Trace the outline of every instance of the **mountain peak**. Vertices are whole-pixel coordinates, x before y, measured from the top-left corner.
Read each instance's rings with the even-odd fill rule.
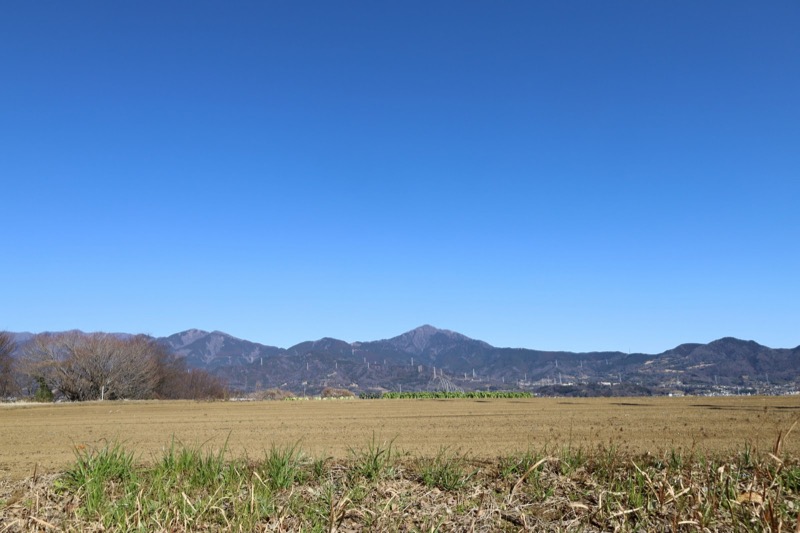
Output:
[[[170,345],[174,348],[186,346],[210,334],[209,332],[197,329],[190,329],[177,333],[176,333],[167,338]]]
[[[707,348],[722,351],[744,351],[752,353],[758,352],[768,348],[752,340],[744,340],[733,337],[724,337],[708,343]]]
[[[175,335],[183,336],[187,336],[200,337],[208,334],[210,332],[195,328],[191,328],[189,329],[178,333]]]
[[[403,351],[414,354],[420,354],[431,348],[433,344],[444,342],[449,343],[456,341],[472,341],[472,339],[454,331],[439,329],[427,324],[425,324],[389,340],[395,347]]]
[[[446,330],[441,330],[435,327],[428,324],[424,324],[400,335],[400,336],[407,335],[418,337],[426,338],[426,339],[440,332],[444,332]]]
[[[239,338],[225,332],[219,330],[215,330],[209,333],[212,335],[217,335],[237,340],[243,340]]]
[[[424,324],[405,333],[408,334],[412,334],[430,336],[438,333],[443,334],[449,337],[455,337],[467,339],[468,337],[456,332],[450,330],[437,328],[433,326],[428,324]]]

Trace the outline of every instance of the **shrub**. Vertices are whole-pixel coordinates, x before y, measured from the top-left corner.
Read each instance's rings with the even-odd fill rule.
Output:
[[[289,399],[295,397],[294,393],[278,388],[271,388],[263,391],[258,392],[254,394],[254,398],[262,400],[272,400],[277,401]]]
[[[356,397],[354,393],[346,389],[341,389],[328,387],[322,390],[321,397],[324,398],[351,398]]]
[[[34,395],[34,401],[39,402],[45,403],[54,401],[54,395],[52,391],[48,386],[43,378],[40,377],[36,379],[37,389]]]

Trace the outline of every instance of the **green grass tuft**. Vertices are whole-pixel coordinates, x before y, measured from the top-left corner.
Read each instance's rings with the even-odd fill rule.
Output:
[[[302,454],[299,447],[299,442],[291,446],[279,447],[273,444],[269,450],[265,455],[265,459],[259,469],[270,488],[274,490],[282,490],[287,489],[304,478],[302,467]]]
[[[397,457],[397,451],[393,447],[395,438],[389,441],[378,442],[374,432],[371,441],[365,446],[359,449],[350,448],[350,453],[353,463],[352,474],[372,482],[386,476],[391,477],[394,473],[395,460]]]
[[[419,463],[419,471],[420,477],[424,485],[437,488],[448,491],[455,491],[463,488],[471,477],[475,474],[475,470],[469,470],[467,466],[467,460],[465,456],[458,453],[452,452],[446,447],[442,447],[434,458],[426,459],[422,459]]]

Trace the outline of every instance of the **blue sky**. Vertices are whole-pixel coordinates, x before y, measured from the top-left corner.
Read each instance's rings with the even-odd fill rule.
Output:
[[[189,328],[218,329],[243,338],[283,347],[327,335],[351,341],[388,338],[426,322],[501,346],[572,350],[664,351],[678,344],[734,336],[781,348],[800,345],[800,31],[800,5],[795,1],[509,2],[275,2],[7,2],[0,9],[0,174],[3,189],[0,329],[34,332],[75,328],[165,335]]]

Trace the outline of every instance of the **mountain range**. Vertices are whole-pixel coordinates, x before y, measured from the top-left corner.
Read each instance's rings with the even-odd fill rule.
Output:
[[[270,388],[280,388],[299,393],[317,393],[325,387],[346,388],[355,392],[397,390],[427,390],[439,388],[458,388],[466,390],[519,389],[551,394],[645,394],[675,392],[790,392],[800,387],[800,346],[790,349],[773,349],[754,342],[728,337],[705,344],[683,344],[659,354],[612,352],[563,352],[513,348],[499,348],[455,332],[425,325],[389,339],[350,343],[332,338],[307,341],[285,349],[240,339],[219,331],[188,330],[155,340],[186,360],[188,367],[204,369],[227,380],[231,389],[246,392]],[[18,333],[14,336],[21,347],[32,337],[31,333]]]

